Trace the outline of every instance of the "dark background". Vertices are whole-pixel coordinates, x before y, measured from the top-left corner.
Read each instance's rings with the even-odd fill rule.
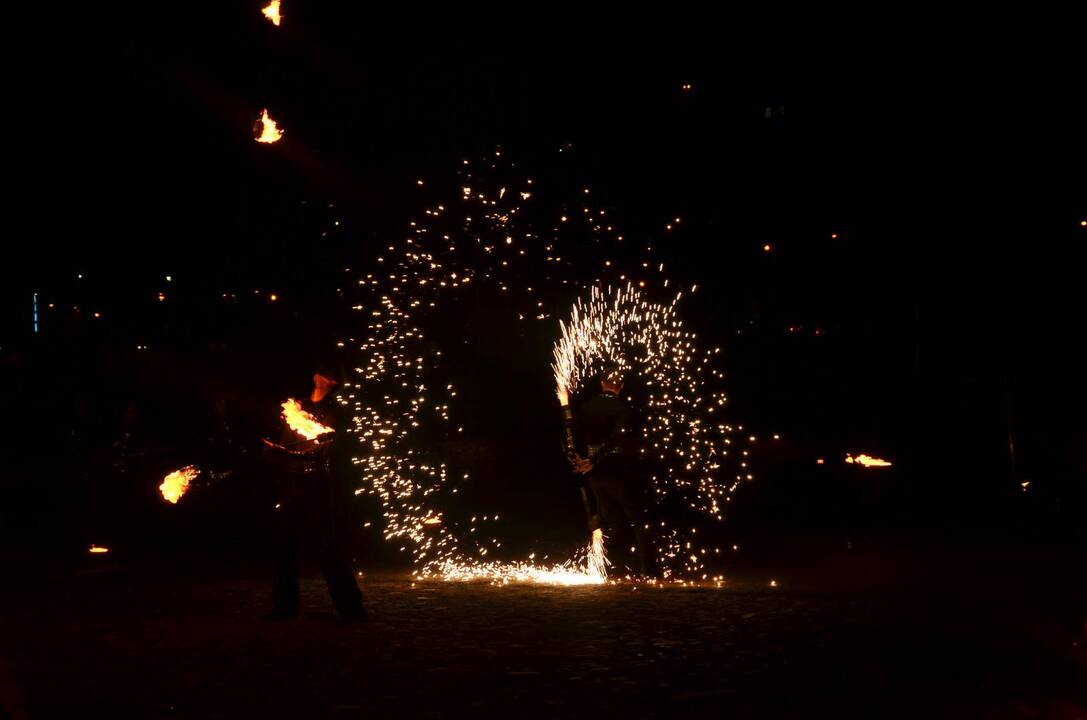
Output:
[[[178,514],[155,498],[157,478],[205,439],[217,397],[226,392],[251,420],[308,374],[303,347],[334,338],[343,308],[335,289],[343,267],[365,265],[424,205],[415,178],[451,183],[459,161],[501,147],[544,186],[589,185],[631,236],[650,236],[677,214],[685,220],[664,249],[677,273],[705,289],[689,310],[692,324],[724,347],[734,419],[784,442],[758,458],[759,481],[739,494],[735,533],[980,533],[1005,537],[1080,537],[1085,490],[1082,271],[1087,240],[1081,63],[1055,30],[1019,27],[1009,36],[980,24],[805,32],[796,39],[773,24],[719,24],[692,18],[676,26],[624,27],[617,17],[408,18],[309,4],[285,6],[285,26],[273,29],[254,4],[185,11],[25,19],[34,40],[19,44],[9,144],[14,212],[5,247],[0,354],[6,421],[3,530],[40,547],[81,548],[92,541],[163,546],[243,538],[256,477],[222,488]],[[467,379],[481,400],[466,413],[484,461],[479,482],[498,506],[544,507],[528,534],[554,524],[573,537],[580,523],[576,502],[554,488],[554,430],[531,402],[509,404],[507,386],[546,388],[547,366],[521,357],[506,377]],[[143,456],[122,478],[111,470],[127,404],[140,400]],[[251,141],[251,124],[263,106],[286,128],[285,142],[267,148]],[[843,453],[859,450],[893,458],[893,470],[868,476],[841,464]],[[40,332],[32,332],[31,297],[39,298]],[[519,469],[526,452],[541,462]]]

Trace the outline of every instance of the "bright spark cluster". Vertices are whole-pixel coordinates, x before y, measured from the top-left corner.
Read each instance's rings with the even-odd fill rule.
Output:
[[[718,420],[727,397],[709,383],[720,375],[710,364],[720,348],[698,349],[695,333],[685,330],[676,310],[683,293],[677,293],[668,304],[653,302],[629,283],[624,289],[592,287],[587,303],[578,298],[567,321],[560,321],[561,336],[554,346],[552,367],[557,388],[574,391],[608,363],[617,365],[646,388],[645,408],[639,408],[642,466],[652,468],[651,480],[655,499],[664,509],[663,515],[680,504],[717,520],[723,519],[723,508],[741,482],[754,476],[747,472],[749,450],[740,450],[739,472],[727,476],[721,468],[732,447],[732,426]],[[700,544],[696,527],[670,527],[666,521],[658,521],[660,526],[653,528],[659,557],[666,575],[703,575],[708,555],[720,555],[719,547],[711,549]]]
[[[732,427],[718,420],[725,398],[707,385],[722,376],[709,363],[716,350],[701,351],[677,314],[677,295],[649,241],[633,248],[607,217],[607,208],[591,206],[589,188],[580,189],[574,202],[555,206],[538,202],[538,189],[497,152],[474,164],[464,160],[454,198],[430,202],[398,241],[389,242],[378,252],[370,272],[348,273],[357,330],[337,343],[348,353],[355,372],[340,399],[351,410],[361,484],[356,493],[369,493],[380,499],[385,537],[411,558],[418,576],[467,579],[599,582],[606,576],[602,553],[595,566],[586,558],[544,568],[532,558],[518,564],[492,560],[502,543],[498,532],[477,516],[460,520],[445,510],[455,508],[460,483],[471,478],[465,468],[453,469],[442,446],[453,447],[463,439],[463,427],[454,419],[458,378],[455,362],[442,352],[462,293],[493,293],[497,305],[519,321],[544,321],[565,313],[576,296],[589,295],[589,303],[576,305],[574,317],[554,330],[563,334],[555,356],[555,371],[574,391],[601,359],[618,360],[644,377],[650,391],[645,416],[643,451],[654,459],[657,501],[682,499],[684,506],[720,520],[723,504],[746,472],[748,450],[741,450],[741,473],[725,482],[721,459],[729,455]],[[661,553],[671,577],[707,578],[704,561],[714,550],[695,544],[696,528],[663,525],[655,535],[664,539]],[[613,254],[628,258],[640,249],[643,257],[630,268],[608,259]],[[650,300],[650,293],[666,293],[672,301],[662,305]],[[682,221],[677,216],[660,230],[668,234]],[[592,553],[592,543],[578,557]]]

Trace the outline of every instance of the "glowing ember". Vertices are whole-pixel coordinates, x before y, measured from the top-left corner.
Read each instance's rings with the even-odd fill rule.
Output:
[[[159,488],[164,499],[172,504],[176,504],[181,497],[186,493],[191,483],[199,474],[199,468],[191,465],[169,473],[164,479]]]
[[[262,14],[276,26],[280,25],[282,18],[280,11],[281,4],[280,0],[272,0],[269,4],[262,9]]]
[[[94,554],[99,554],[108,553],[109,549],[105,547],[101,547],[96,545],[92,545],[89,549],[89,553]]]
[[[865,467],[887,467],[892,465],[891,462],[864,454],[860,454],[855,457],[847,454],[845,458],[845,462],[851,464],[859,464]]]
[[[307,440],[312,440],[325,433],[333,432],[333,429],[320,424],[311,414],[302,409],[301,404],[296,400],[290,398],[282,404],[282,415],[289,428]]]
[[[279,128],[277,124],[269,115],[267,109],[264,109],[254,128],[255,135],[259,126],[259,134],[254,138],[258,142],[268,144],[277,142],[283,137],[283,133]]]

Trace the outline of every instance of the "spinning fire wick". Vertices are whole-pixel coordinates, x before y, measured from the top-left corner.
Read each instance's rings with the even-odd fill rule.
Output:
[[[200,471],[197,466],[191,465],[172,472],[165,476],[162,483],[159,488],[162,495],[165,500],[176,505],[179,500],[188,490],[192,481],[198,476]]]

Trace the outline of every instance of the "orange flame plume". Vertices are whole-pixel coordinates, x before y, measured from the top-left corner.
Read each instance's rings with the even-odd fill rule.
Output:
[[[271,2],[266,6],[262,8],[262,14],[276,26],[280,25],[282,18],[280,11],[281,0],[271,0]]]
[[[195,479],[199,473],[199,468],[191,465],[172,472],[165,476],[162,483],[159,487],[161,493],[164,499],[172,504],[176,504],[181,497],[186,493],[189,488],[191,481]]]
[[[254,128],[255,135],[259,126],[259,134],[254,138],[258,142],[268,144],[277,142],[283,137],[283,131],[280,130],[277,124],[269,115],[267,109],[264,109]]]
[[[282,415],[289,428],[307,440],[312,440],[325,433],[333,432],[333,429],[320,424],[311,414],[302,409],[301,405],[297,400],[289,399],[282,404]]]
[[[847,453],[845,458],[845,462],[851,464],[859,464],[865,467],[888,467],[892,465],[891,462],[864,454],[860,454],[855,457]]]

